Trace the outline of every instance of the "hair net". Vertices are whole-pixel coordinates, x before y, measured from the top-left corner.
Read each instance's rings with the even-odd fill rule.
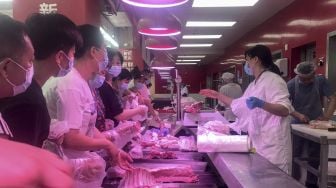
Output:
[[[221,78],[225,81],[233,81],[233,80],[235,76],[234,74],[228,72],[224,72],[226,73],[223,73]]]
[[[316,65],[314,63],[310,62],[302,62],[298,64],[294,70],[295,73],[300,76],[310,76],[315,73],[316,67]]]

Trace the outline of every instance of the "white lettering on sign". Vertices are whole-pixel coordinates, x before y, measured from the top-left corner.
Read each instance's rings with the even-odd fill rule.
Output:
[[[51,4],[43,3],[42,3],[38,6],[40,6],[39,12],[42,14],[47,14],[56,13],[57,11],[57,4],[55,3]]]

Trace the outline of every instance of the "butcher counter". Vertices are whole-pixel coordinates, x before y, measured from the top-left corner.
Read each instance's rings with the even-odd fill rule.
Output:
[[[183,182],[163,183],[159,185],[162,187],[178,187],[195,188],[220,187],[239,188],[243,187],[260,188],[273,187],[271,188],[284,187],[288,188],[305,187],[265,159],[259,155],[250,153],[206,153],[190,152],[174,151],[178,159],[138,159],[134,160],[134,166],[137,167],[139,166],[148,168],[177,167],[185,165],[189,165],[197,176],[199,181],[195,182],[181,183]],[[176,124],[174,123],[171,130],[171,134],[177,137],[182,136],[196,136],[197,126],[185,126],[180,121]],[[118,187],[118,181],[106,179],[104,186],[107,188]],[[162,114],[162,116],[167,117],[173,122],[174,120],[170,114]]]

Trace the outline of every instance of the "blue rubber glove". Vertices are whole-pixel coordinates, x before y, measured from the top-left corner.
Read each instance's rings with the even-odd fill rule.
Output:
[[[251,109],[257,108],[255,107],[261,108],[265,105],[265,101],[262,100],[258,98],[254,97],[248,97],[250,98],[246,99],[246,103],[248,108]]]

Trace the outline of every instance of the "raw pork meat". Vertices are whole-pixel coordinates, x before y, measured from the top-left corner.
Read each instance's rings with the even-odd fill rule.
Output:
[[[151,173],[154,177],[156,181],[160,183],[165,182],[165,183],[174,182],[194,183],[199,181],[198,177],[193,171],[191,167],[192,166],[180,166],[182,167],[177,167],[163,168],[150,170]]]
[[[177,157],[175,153],[171,151],[157,151],[154,150],[150,151],[149,155],[145,157],[148,159],[177,159]]]
[[[156,181],[154,177],[151,173],[146,170],[141,168],[137,168],[132,171],[128,171],[123,179],[121,180],[119,185],[118,188],[147,188],[152,187],[157,185]]]
[[[204,124],[203,128],[207,129],[208,130],[220,133],[229,135],[230,134],[230,130],[229,126],[228,126],[224,123],[220,121],[216,120],[212,121],[210,121]]]
[[[327,121],[324,121],[314,120],[309,122],[309,127],[315,129],[324,129],[333,128],[333,126],[331,122]]]

